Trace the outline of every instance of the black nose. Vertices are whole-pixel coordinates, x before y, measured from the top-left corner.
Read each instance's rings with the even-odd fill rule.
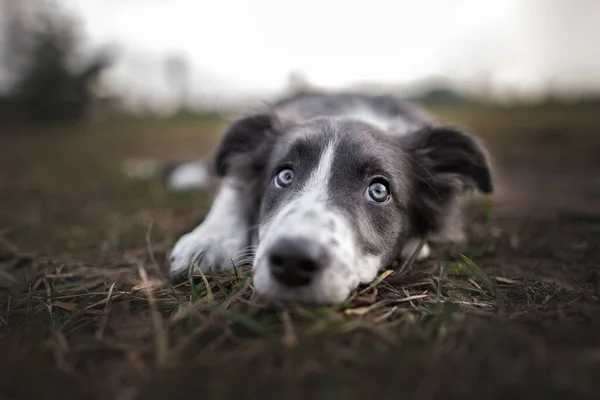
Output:
[[[283,284],[290,287],[298,287],[308,285],[315,274],[319,269],[323,259],[317,251],[314,251],[315,245],[308,240],[297,238],[293,239],[289,238],[282,238],[275,242],[270,252],[269,259],[271,272],[276,279]]]

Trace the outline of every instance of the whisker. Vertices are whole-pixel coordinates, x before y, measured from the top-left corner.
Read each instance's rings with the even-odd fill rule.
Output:
[[[256,252],[254,251],[250,251],[242,253],[241,253],[229,258],[238,258],[250,256],[255,256],[256,254]]]
[[[237,260],[231,259],[230,262],[234,267],[243,266],[249,265],[253,263],[254,257],[248,257]]]
[[[258,245],[249,245],[247,246],[246,246],[239,250],[238,253],[241,252],[248,250],[256,250],[258,247]]]
[[[237,253],[233,256],[229,258],[233,259],[236,259],[242,257],[253,256],[257,253],[254,251],[245,251],[247,252],[239,253]]]
[[[255,258],[253,257],[257,254],[255,252],[251,251],[247,252],[244,252],[246,253],[236,255],[230,258],[232,260],[237,260],[245,258]]]
[[[246,257],[248,258],[239,259],[234,261],[238,264],[251,263],[254,259],[254,257]]]

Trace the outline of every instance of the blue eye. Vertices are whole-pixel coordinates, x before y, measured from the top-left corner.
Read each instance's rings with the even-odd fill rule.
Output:
[[[281,188],[285,188],[289,186],[290,186],[293,181],[295,176],[293,170],[289,168],[288,168],[281,170],[275,177],[273,182],[276,187]]]
[[[387,202],[390,198],[389,190],[385,182],[377,181],[371,183],[367,188],[365,192],[365,197],[368,201],[376,203],[383,203]]]

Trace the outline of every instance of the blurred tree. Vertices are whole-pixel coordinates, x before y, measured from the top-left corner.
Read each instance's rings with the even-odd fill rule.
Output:
[[[25,32],[29,15],[28,1],[0,0],[0,26],[2,30],[0,37],[0,64],[9,84],[13,82],[22,63],[23,50],[27,45]]]
[[[167,80],[172,87],[174,87],[178,101],[179,112],[184,112],[188,111],[189,92],[190,80],[190,68],[187,59],[181,55],[171,55],[166,57],[165,68],[165,75]]]
[[[79,119],[85,116],[94,99],[94,85],[101,74],[109,66],[109,56],[103,52],[84,57],[80,47],[81,41],[73,18],[51,6],[56,6],[55,2],[36,1],[36,15],[25,28],[22,23],[6,26],[8,30],[18,26],[19,35],[25,35],[11,51],[19,56],[19,70],[10,92],[11,101],[18,105],[20,115],[33,122],[62,121]],[[15,36],[13,31],[11,37]],[[35,4],[29,1],[30,5]]]

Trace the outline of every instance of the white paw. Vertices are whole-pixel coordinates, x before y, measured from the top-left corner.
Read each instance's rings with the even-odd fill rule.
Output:
[[[416,249],[419,244],[419,240],[410,240],[404,247],[402,251],[402,258],[407,259],[412,256],[412,254]],[[431,255],[431,250],[428,244],[424,243],[420,250],[415,259],[418,261],[421,261],[427,258]]]
[[[419,261],[421,261],[428,258],[431,254],[431,250],[428,244],[426,243],[425,243],[420,250],[418,255],[416,259]]]
[[[170,273],[172,277],[181,277],[186,275],[192,266],[196,266],[204,273],[233,270],[234,265],[232,259],[240,254],[241,250],[247,245],[247,231],[241,227],[234,229],[223,229],[223,227],[201,226],[195,230],[182,236],[175,245],[171,253],[170,260]]]

